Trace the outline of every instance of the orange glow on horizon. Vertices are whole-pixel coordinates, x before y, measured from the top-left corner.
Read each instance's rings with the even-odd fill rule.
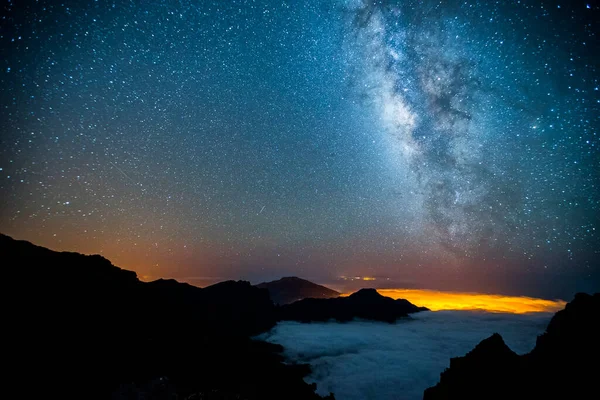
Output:
[[[463,292],[448,292],[432,290],[418,289],[376,289],[380,294],[395,299],[405,299],[416,305],[426,307],[433,311],[446,310],[480,310],[489,312],[521,314],[535,312],[556,312],[565,308],[566,302],[562,300],[549,300],[520,296],[511,296],[484,294]]]

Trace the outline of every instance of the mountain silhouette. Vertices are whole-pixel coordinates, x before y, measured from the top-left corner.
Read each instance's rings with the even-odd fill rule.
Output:
[[[508,348],[498,333],[478,344],[475,349],[464,356],[451,359],[449,368],[442,373],[438,384],[425,390],[424,400],[482,399],[567,399],[600,398],[600,387],[597,382],[600,371],[599,365],[600,355],[600,293],[592,294],[578,293],[573,300],[553,316],[544,334],[538,337],[535,348],[526,355],[518,356]]]
[[[339,292],[303,279],[296,277],[285,277],[278,280],[268,282],[264,282],[255,286],[260,288],[267,289],[273,302],[277,305],[283,305],[307,298],[333,298],[341,296]]]
[[[282,346],[254,340],[250,336],[269,330],[277,322],[277,313],[267,291],[241,281],[227,281],[203,289],[173,280],[162,279],[147,283],[139,281],[135,273],[117,267],[101,256],[54,251],[0,234],[0,252],[5,273],[4,287],[7,297],[3,322],[5,379],[21,397],[32,398],[41,397],[103,399],[163,399],[321,399],[315,392],[315,385],[309,385],[302,379],[311,371],[307,365],[287,365],[283,363]]]
[[[279,320],[293,320],[303,322],[310,322],[335,320],[342,322],[350,321],[356,318],[388,322],[392,323],[400,318],[406,317],[411,313],[428,310],[427,308],[416,306],[404,299],[395,300],[381,295],[374,289],[362,289],[346,297],[323,299],[308,298],[279,307]]]

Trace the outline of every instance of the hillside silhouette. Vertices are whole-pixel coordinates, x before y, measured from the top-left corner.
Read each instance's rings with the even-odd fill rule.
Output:
[[[161,280],[145,283],[138,280],[135,272],[120,269],[101,256],[54,251],[0,234],[0,251],[7,276],[5,285],[10,295],[7,304],[5,365],[9,366],[7,379],[22,397],[44,397],[102,399],[178,398],[215,399],[321,399],[314,392],[315,387],[304,382],[302,378],[310,371],[307,365],[284,365],[280,346],[250,339],[252,335],[267,331],[276,323],[276,311],[267,291],[241,281],[224,282],[202,289],[172,280]]]
[[[341,322],[347,322],[356,318],[363,319],[381,321],[392,323],[398,319],[407,317],[411,313],[428,310],[424,307],[418,307],[406,300],[402,299],[395,300],[381,295],[374,289],[362,289],[346,297],[320,299],[308,298],[280,307],[279,320],[293,320],[301,322],[310,322],[334,320]]]
[[[550,321],[545,333],[539,336],[535,347],[530,353],[520,356],[511,351],[497,333],[479,343],[473,350],[462,357],[452,358],[448,369],[442,373],[440,381],[436,386],[426,389],[423,400],[482,399],[593,399],[600,398],[600,387],[597,382],[600,371],[600,293],[592,295],[580,293],[562,310],[557,312]]]
[[[340,293],[336,291],[301,278],[295,277],[285,277],[277,280],[269,282],[264,282],[255,286],[260,288],[267,289],[273,302],[277,305],[283,305],[307,298],[332,298],[339,297]]]

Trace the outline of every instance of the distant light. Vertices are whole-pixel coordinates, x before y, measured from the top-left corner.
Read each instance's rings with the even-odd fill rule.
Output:
[[[340,276],[339,278],[343,280],[348,280],[352,281],[356,280],[369,281],[374,281],[378,279],[374,277],[364,276],[365,277],[357,276],[352,277],[344,276]]]

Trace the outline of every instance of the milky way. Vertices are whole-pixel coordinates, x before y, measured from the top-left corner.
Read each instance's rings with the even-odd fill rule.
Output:
[[[599,285],[598,133],[600,109],[598,23],[600,10],[595,3],[548,1],[311,1],[301,5],[283,1],[179,1],[37,3],[25,5],[10,1],[3,5],[1,43],[0,231],[57,249],[103,254],[122,267],[134,269],[145,279],[171,276],[199,284],[228,277],[258,281],[294,274],[333,284],[342,276],[373,276],[377,285],[423,287],[569,297],[574,290],[588,290]]]
[[[483,43],[473,43],[471,27],[444,13],[440,5],[430,8],[408,2],[400,2],[396,5],[378,4],[360,5],[352,22],[365,52],[361,54],[366,60],[363,73],[367,77],[366,90],[373,99],[374,107],[381,115],[382,125],[393,139],[389,145],[398,147],[400,159],[392,162],[406,162],[418,182],[412,200],[423,204],[426,222],[431,225],[433,235],[449,250],[462,252],[471,248],[492,245],[506,237],[521,206],[522,191],[503,177],[514,160],[505,156],[501,159],[493,159],[486,139],[493,135],[512,134],[485,124],[487,120],[502,120],[505,106],[499,104],[500,94],[486,92],[490,73],[484,75],[477,64],[477,49],[482,48]],[[485,54],[491,58],[497,54]]]
[[[571,229],[579,232],[572,238],[593,234],[597,220],[597,178],[581,171],[582,158],[597,166],[598,94],[596,64],[586,64],[598,44],[591,24],[583,26],[594,40],[569,43],[568,51],[552,46],[557,37],[575,37],[572,32],[562,31],[565,22],[552,18],[562,12],[559,4],[538,10],[526,3],[502,7],[462,2],[349,2],[351,52],[363,58],[360,87],[380,118],[381,126],[391,138],[389,145],[396,148],[396,157],[390,161],[410,170],[415,180],[404,183],[414,195],[407,201],[422,205],[423,218],[418,229],[424,229],[447,250],[459,256],[480,255],[497,246],[526,252],[544,242],[544,247],[558,240],[566,205],[587,208],[593,213],[585,216],[569,214]],[[545,24],[554,34],[551,40],[534,25],[547,17]],[[570,153],[557,162],[552,161],[560,147]],[[536,22],[531,26],[525,23],[527,17]],[[555,196],[562,197],[558,209]],[[562,56],[569,62],[557,64]],[[568,78],[567,82],[559,81],[561,75]],[[540,231],[546,240],[536,235]]]

